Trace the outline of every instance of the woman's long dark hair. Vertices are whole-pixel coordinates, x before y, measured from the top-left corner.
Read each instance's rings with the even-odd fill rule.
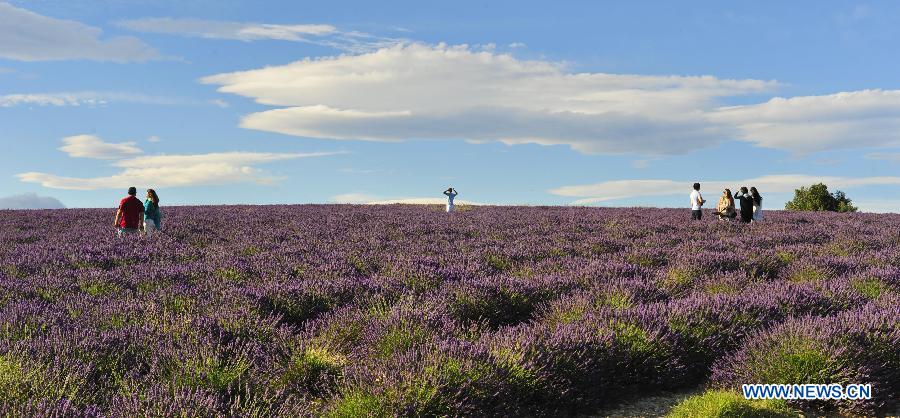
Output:
[[[761,196],[755,187],[751,187],[750,190],[751,195],[753,202],[757,206],[761,204],[762,197]]]
[[[147,192],[147,197],[151,199],[151,201],[156,205],[160,204],[159,203],[159,199],[157,193],[152,189],[148,189]]]

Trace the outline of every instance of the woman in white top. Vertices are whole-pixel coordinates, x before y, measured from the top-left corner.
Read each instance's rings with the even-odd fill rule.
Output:
[[[448,197],[448,202],[446,207],[446,211],[449,213],[454,211],[454,199],[458,194],[456,190],[451,187],[442,193]]]
[[[753,216],[752,218],[753,222],[761,221],[764,219],[762,207],[762,198],[761,196],[755,187],[751,187],[750,192],[753,208]]]

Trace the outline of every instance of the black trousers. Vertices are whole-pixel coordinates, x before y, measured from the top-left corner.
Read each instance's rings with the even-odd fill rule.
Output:
[[[692,220],[701,220],[702,218],[702,210],[692,210]]]

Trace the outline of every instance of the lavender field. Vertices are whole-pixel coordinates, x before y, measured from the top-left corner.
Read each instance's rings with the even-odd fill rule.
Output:
[[[113,210],[0,211],[0,415],[130,416],[591,416],[645,396],[676,390],[736,391],[742,383],[872,383],[874,400],[791,403],[769,409],[746,402],[744,416],[788,416],[792,410],[853,415],[896,412],[900,389],[900,215],[767,212],[766,222],[747,226],[711,219],[691,224],[687,210],[645,209],[477,207],[450,215],[430,206],[306,206],[165,208],[164,233],[151,238],[116,239],[112,232]]]

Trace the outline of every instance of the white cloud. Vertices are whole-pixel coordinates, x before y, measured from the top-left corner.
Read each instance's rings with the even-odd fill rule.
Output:
[[[148,142],[155,143],[161,142],[162,140],[159,136],[153,135],[147,138],[147,140]]]
[[[715,110],[719,98],[766,91],[777,84],[758,80],[724,80],[713,77],[646,76],[567,72],[563,65],[551,62],[518,60],[512,56],[460,46],[409,44],[399,45],[364,54],[302,60],[287,65],[203,77],[202,82],[219,85],[219,91],[254,98],[258,103],[283,107],[248,115],[242,122],[242,127],[299,136],[344,140],[399,141],[411,139],[461,139],[473,141],[499,141],[510,144],[535,143],[547,145],[564,144],[584,153],[617,153],[676,154],[716,144],[730,133],[729,127],[712,123],[704,110]]]
[[[883,160],[894,162],[900,162],[900,153],[871,153],[866,155],[866,158],[870,159]]]
[[[574,202],[572,204],[588,204],[637,197],[667,195],[680,193],[689,183],[669,180],[617,180],[588,185],[565,186],[549,190],[551,194],[570,197],[588,197]]]
[[[9,94],[0,96],[0,107],[12,107],[24,105],[49,106],[93,106],[107,104],[105,100],[92,97],[86,97],[82,95],[67,93],[53,93],[49,94],[41,93],[33,94]]]
[[[566,186],[548,190],[549,193],[560,196],[579,198],[571,203],[578,205],[599,203],[616,200],[658,196],[687,195],[693,181],[652,180],[615,180],[595,184]],[[885,176],[881,177],[861,177],[857,178],[828,176],[824,177],[804,175],[768,175],[755,178],[740,180],[696,180],[701,183],[703,191],[717,195],[725,188],[729,188],[735,193],[740,186],[757,187],[762,194],[771,193],[789,193],[800,187],[823,182],[832,190],[843,190],[857,187],[881,185],[900,185],[900,177]]]
[[[346,193],[333,196],[330,199],[331,202],[341,204],[361,204],[370,202],[379,199],[376,196],[364,193]]]
[[[58,209],[65,208],[65,205],[57,199],[52,197],[40,196],[34,193],[26,193],[22,194],[0,198],[0,209],[11,209],[15,210],[26,209]]]
[[[526,47],[526,44],[521,42],[513,42],[508,45],[509,48],[522,48]]]
[[[270,184],[282,179],[270,176],[254,166],[261,164],[304,158],[320,157],[346,153],[342,152],[282,153],[232,152],[186,155],[156,155],[134,156],[143,152],[133,142],[119,143],[108,143],[93,135],[77,135],[63,138],[64,145],[60,149],[71,157],[116,160],[110,164],[121,171],[110,176],[92,177],[67,177],[41,172],[28,172],[15,175],[23,182],[37,183],[49,188],[80,190],[90,190],[120,188],[131,186],[174,187],[205,185],[217,185],[244,182],[253,182],[259,184]],[[160,139],[152,135],[149,139],[153,143]]]
[[[633,167],[637,169],[641,169],[648,168],[651,164],[652,162],[658,160],[656,159],[640,159],[632,161],[632,167]]]
[[[113,143],[104,142],[99,137],[91,135],[77,135],[63,138],[64,146],[58,148],[73,158],[114,159],[119,159],[133,156],[142,153],[142,150],[137,147],[135,142]]]
[[[0,58],[27,61],[37,61],[81,59],[118,62],[143,61],[160,58],[158,52],[134,37],[123,36],[101,39],[102,30],[78,22],[47,17],[4,3],[0,3]]]
[[[842,25],[851,25],[856,24],[872,16],[870,8],[865,5],[859,4],[853,6],[852,10],[840,13],[838,13],[835,17],[836,22]]]
[[[858,207],[861,212],[882,213],[900,213],[900,199],[891,200],[889,199],[864,199],[860,200],[853,200],[853,205]]]
[[[781,149],[801,153],[847,148],[882,147],[900,146],[900,90],[864,90],[826,95],[786,98],[776,97],[764,103],[723,108],[712,114],[712,120],[724,124],[736,126],[739,132],[738,137],[762,147]]]
[[[381,197],[365,193],[347,193],[336,195],[331,197],[330,201],[334,203],[343,204],[418,204],[433,205],[438,204],[442,205],[447,203],[447,197],[409,197],[389,198]],[[456,199],[454,202],[459,205],[481,205],[481,203],[473,202],[465,200]]]
[[[342,31],[331,25],[323,24],[270,24],[246,22],[219,21],[196,19],[181,19],[165,17],[161,18],[145,18],[116,22],[118,26],[134,31],[146,33],[169,34],[210,39],[233,40],[245,41],[274,40],[309,43],[331,47],[344,51],[361,52],[392,45],[401,41],[397,39],[379,37],[355,31]]]
[[[140,186],[166,188],[205,185],[219,185],[246,182],[261,184],[270,184],[280,179],[268,175],[253,166],[268,163],[296,159],[318,157],[339,154],[331,152],[307,153],[269,153],[231,152],[190,155],[170,155],[144,156],[116,161],[113,166],[122,169],[119,173],[110,176],[87,178],[65,177],[46,173],[36,172],[21,173],[16,176],[23,182],[38,183],[47,188],[79,190],[114,189],[132,186]]]
[[[143,18],[116,22],[117,26],[138,32],[149,33],[174,34],[211,39],[225,39],[246,41],[267,40],[304,41],[306,36],[319,36],[335,32],[336,28],[330,25],[314,24],[307,24],[287,25],[248,23],[194,19],[178,19],[163,17],[165,18]]]
[[[734,139],[801,155],[825,150],[900,146],[900,90],[862,90],[818,96],[777,97],[762,103],[722,107],[723,98],[768,92],[778,85],[772,81],[719,79],[711,76],[688,77],[568,72],[563,64],[537,60],[522,60],[481,47],[405,44],[361,54],[301,60],[287,65],[208,76],[201,81],[218,86],[220,92],[240,95],[277,108],[247,115],[241,122],[242,127],[297,136],[342,140],[388,141],[458,139],[476,142],[497,141],[512,144],[567,145],[582,153],[634,153],[651,156],[684,153]]]
[[[220,108],[226,108],[231,107],[229,103],[223,100],[219,99],[211,99],[213,100],[209,100],[209,103]]]
[[[483,44],[475,45],[475,48],[482,51],[492,52],[497,49],[495,48],[498,46],[494,43],[485,43],[487,44]]]
[[[388,170],[384,169],[363,169],[349,167],[338,169],[339,172],[349,174],[366,174],[387,173],[391,174],[395,171],[392,169]]]
[[[143,104],[166,105],[189,104],[190,102],[179,99],[153,96],[135,93],[105,92],[84,91],[82,92],[38,93],[24,93],[0,95],[0,107],[33,106],[103,106],[113,102],[138,103]]]

